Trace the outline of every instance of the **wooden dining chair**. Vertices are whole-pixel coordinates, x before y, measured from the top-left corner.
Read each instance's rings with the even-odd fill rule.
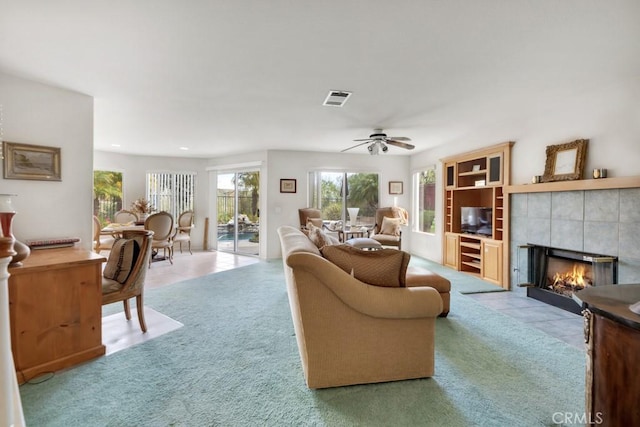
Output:
[[[134,223],[138,221],[139,220],[138,216],[135,212],[128,210],[124,210],[124,209],[119,211],[114,214],[114,220],[113,222],[120,224]]]
[[[190,233],[193,227],[194,219],[194,213],[192,210],[188,210],[181,213],[178,218],[178,221],[174,236],[173,237],[173,244],[179,243],[180,253],[182,253],[182,247],[183,241],[187,243],[190,254],[192,254],[191,247]]]
[[[115,240],[115,239],[112,233],[104,233],[101,231],[102,227],[100,221],[98,217],[94,215],[93,218],[93,250],[99,254],[103,250],[110,250]]]
[[[152,250],[157,250],[162,249],[164,257],[169,260],[172,265],[173,263],[173,242],[172,238],[174,233],[173,227],[174,225],[174,220],[172,215],[166,211],[162,211],[148,216],[146,220],[143,228],[154,232],[151,245]],[[149,260],[149,268],[151,265],[151,257]]]
[[[148,265],[151,255],[151,245],[153,232],[146,230],[124,230],[121,238],[116,240],[103,272],[102,283],[102,306],[116,302],[123,301],[126,320],[131,320],[129,299],[136,297],[136,308],[141,330],[146,333],[147,329],[144,317],[143,296],[145,279]]]

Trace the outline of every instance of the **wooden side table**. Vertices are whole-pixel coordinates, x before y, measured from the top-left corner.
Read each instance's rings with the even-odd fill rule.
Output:
[[[105,347],[102,343],[102,297],[101,286],[102,264],[106,259],[96,253],[76,248],[35,250],[24,260],[22,266],[9,268],[9,295],[12,350],[19,383],[23,383],[39,375],[69,367],[105,354]]]

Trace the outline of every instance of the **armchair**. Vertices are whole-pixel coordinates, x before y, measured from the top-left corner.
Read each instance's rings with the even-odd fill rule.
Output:
[[[385,207],[376,209],[375,221],[375,225],[369,237],[377,241],[384,246],[392,246],[401,249],[402,233],[400,225],[406,225],[408,222],[408,214],[405,209],[397,207]]]
[[[333,229],[327,226],[322,218],[322,213],[320,209],[312,208],[302,208],[297,210],[299,211],[300,229],[306,234],[308,234],[308,224],[309,222],[320,229],[328,231],[330,235],[336,238],[340,241],[342,241],[340,231],[337,229]],[[337,223],[340,221],[332,221],[332,223]]]

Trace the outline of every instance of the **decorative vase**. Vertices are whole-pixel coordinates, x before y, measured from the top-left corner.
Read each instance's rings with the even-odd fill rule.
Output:
[[[0,230],[3,237],[9,237],[14,241],[13,248],[16,253],[12,258],[9,267],[21,266],[22,262],[21,261],[27,258],[30,253],[30,248],[25,244],[15,239],[12,233],[12,224],[13,218],[16,213],[12,203],[12,197],[17,196],[14,194],[0,194]]]
[[[357,220],[357,216],[359,212],[359,208],[347,208],[347,209],[349,216],[349,225],[354,226],[356,225]]]

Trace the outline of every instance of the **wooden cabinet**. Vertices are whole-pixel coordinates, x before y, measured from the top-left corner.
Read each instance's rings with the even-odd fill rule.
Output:
[[[458,241],[458,234],[452,233],[445,233],[445,238],[444,243],[445,247],[444,258],[444,263],[445,265],[453,268],[458,269],[458,252],[459,248]]]
[[[499,241],[483,239],[481,243],[481,250],[482,256],[481,261],[482,265],[481,272],[481,277],[485,280],[493,282],[499,285],[502,283],[502,257],[503,243]]]
[[[508,277],[508,250],[503,250],[503,242],[508,242],[508,200],[505,196],[505,188],[510,182],[510,159],[513,142],[509,142],[443,159],[444,207],[443,263],[448,266],[467,273],[476,275],[481,278],[505,288],[509,288]],[[471,234],[466,226],[462,226],[462,207],[477,207],[490,214],[490,230]]]
[[[19,383],[23,383],[43,373],[56,371],[105,354],[105,347],[102,343],[102,326],[101,281],[103,256],[87,251],[74,248],[35,250],[23,262],[23,266],[10,268],[9,287],[10,321],[12,350]]]

